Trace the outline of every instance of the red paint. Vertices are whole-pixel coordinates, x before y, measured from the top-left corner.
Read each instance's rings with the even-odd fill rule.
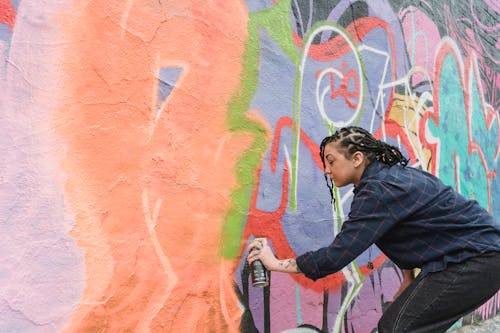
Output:
[[[348,25],[345,29],[348,34],[352,39],[354,43],[358,43],[369,33],[376,28],[380,28],[385,31],[389,41],[390,48],[391,70],[392,75],[390,80],[394,81],[396,78],[396,63],[395,59],[397,59],[393,34],[388,24],[383,20],[373,17],[365,17],[354,21]],[[321,61],[326,62],[334,60],[346,55],[352,51],[350,46],[343,36],[337,35],[337,36],[321,44],[311,44],[308,52],[308,56],[317,61]],[[393,98],[396,87],[392,87],[389,94],[388,103],[386,110],[386,117],[389,118],[393,103]],[[292,37],[298,47],[302,47],[304,42],[302,38],[298,34],[294,32]],[[346,98],[347,105],[352,108],[357,105]],[[359,81],[356,89],[359,90]],[[352,97],[349,93],[347,97]],[[331,93],[334,94],[333,88]]]
[[[0,24],[4,23],[8,26],[11,31],[13,31],[14,26],[16,17],[16,11],[12,4],[10,0],[0,0]]]
[[[344,99],[345,103],[352,109],[357,109],[358,103],[350,101],[350,97],[351,98],[359,99],[359,89],[360,87],[359,82],[359,78],[357,74],[353,69],[349,69],[345,75],[342,78],[340,85],[336,91],[336,87],[333,73],[331,72],[329,73],[331,92],[330,98],[335,99],[341,95]],[[352,78],[355,86],[355,91],[349,91],[348,86],[349,82]]]
[[[278,258],[296,258],[298,254],[294,252],[289,243],[283,229],[281,222],[286,211],[289,195],[289,171],[286,162],[284,162],[282,180],[282,195],[279,206],[274,212],[267,212],[260,210],[256,207],[259,185],[259,181],[260,167],[256,172],[256,177],[257,181],[253,191],[247,221],[243,235],[243,239],[248,239],[252,236],[266,237],[272,242],[275,253]],[[325,289],[334,290],[340,288],[345,281],[345,278],[341,271],[320,279],[314,282],[301,274],[290,275],[297,283],[303,287],[322,293]],[[287,117],[283,117],[277,123],[271,151],[270,167],[273,172],[276,172],[277,156],[279,151],[281,132],[284,127],[288,127],[292,128],[293,122],[291,118]],[[309,151],[317,167],[323,171],[323,164],[319,157],[319,147],[301,128],[300,133],[300,139],[305,145]],[[387,258],[382,254],[374,260],[374,268],[379,267]],[[360,269],[363,274],[369,274],[372,270],[363,265]],[[241,247],[240,257],[244,255],[245,248]]]
[[[386,118],[384,126],[385,126],[386,136],[395,140],[399,139],[402,146],[405,147],[409,155],[410,163],[416,163],[416,156],[411,145],[411,143],[406,134],[404,130],[396,121],[392,119]],[[374,134],[374,138],[380,139],[383,137],[382,130],[382,126]]]

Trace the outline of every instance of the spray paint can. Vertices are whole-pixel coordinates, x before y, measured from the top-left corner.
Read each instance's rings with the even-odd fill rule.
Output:
[[[252,286],[254,287],[258,287],[262,288],[268,286],[269,284],[269,277],[267,269],[265,267],[261,261],[257,259],[250,264],[251,272]]]

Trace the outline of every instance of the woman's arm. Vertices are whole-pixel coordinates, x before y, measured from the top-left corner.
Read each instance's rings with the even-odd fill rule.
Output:
[[[291,258],[282,260],[277,259],[273,253],[267,242],[266,238],[256,238],[248,247],[248,255],[247,260],[249,264],[258,259],[262,261],[263,265],[270,271],[275,271],[287,273],[302,273],[297,265],[295,258]]]
[[[393,297],[393,300],[395,300],[411,283],[414,279],[414,274],[413,270],[403,270],[403,280],[399,289]]]
[[[276,271],[288,273],[302,273],[297,265],[296,261],[293,257],[289,259],[282,260],[278,260],[278,265],[276,269],[273,269]]]

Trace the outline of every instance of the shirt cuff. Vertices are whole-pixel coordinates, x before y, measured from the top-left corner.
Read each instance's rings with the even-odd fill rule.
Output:
[[[310,279],[314,280],[315,281],[321,277],[319,273],[319,270],[317,266],[313,256],[313,252],[312,251],[304,254],[296,258],[296,262],[297,266],[304,275]]]

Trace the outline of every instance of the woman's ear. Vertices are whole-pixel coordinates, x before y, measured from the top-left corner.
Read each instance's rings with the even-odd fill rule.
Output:
[[[358,167],[364,163],[365,157],[363,153],[359,151],[356,151],[352,156],[352,162],[353,160],[354,167]]]

